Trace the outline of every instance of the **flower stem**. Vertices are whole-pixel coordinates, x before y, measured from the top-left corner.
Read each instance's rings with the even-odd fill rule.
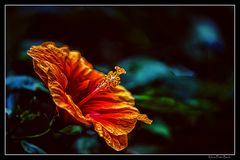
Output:
[[[42,136],[50,132],[52,130],[49,128],[43,132],[39,134],[29,136],[17,137],[10,137],[13,139],[26,139],[37,138]]]
[[[34,135],[30,136],[25,136],[24,139],[33,138],[41,137],[42,136],[46,134],[52,130],[49,128],[47,130],[39,134]]]
[[[17,137],[10,137],[13,139],[24,139],[37,138],[45,135],[51,131],[51,126],[53,125],[53,121],[54,122],[57,115],[55,113],[49,124],[49,128],[41,133],[34,135],[29,136]]]

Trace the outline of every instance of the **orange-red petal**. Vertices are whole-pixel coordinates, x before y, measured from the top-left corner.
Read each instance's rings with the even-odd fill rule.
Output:
[[[32,46],[28,52],[28,53],[33,59],[34,67],[35,71],[47,86],[48,84],[48,76],[35,64],[41,64],[44,60],[55,66],[60,70],[55,73],[57,77],[59,73],[61,73],[66,76],[68,85],[63,89],[72,97],[73,101],[77,104],[79,100],[91,91],[104,76],[104,74],[93,69],[93,66],[83,57],[82,57],[80,53],[76,51],[70,51],[67,46],[61,47],[59,48],[55,46],[55,43],[51,42],[46,42],[41,45],[36,46]]]
[[[92,69],[92,65],[85,60],[79,53],[75,52],[70,52],[67,47],[57,48],[54,43],[50,42],[37,46],[33,46],[27,53],[33,58],[34,70],[48,87],[55,103],[57,107],[64,109],[77,120],[83,123],[87,124],[91,123],[83,116],[82,112],[74,101],[74,99],[78,98],[89,92],[89,88],[96,85],[96,80],[103,78],[103,74]]]
[[[110,91],[112,92],[107,92],[101,93],[97,95],[83,106],[82,109],[84,114],[88,114],[89,117],[91,117],[95,127],[96,132],[105,139],[106,143],[113,148],[118,151],[123,149],[127,147],[128,141],[127,136],[134,128],[138,120],[142,121],[148,124],[152,124],[152,120],[148,119],[147,115],[139,113],[138,109],[134,107],[134,100],[130,92],[129,92],[122,86],[118,86]]]
[[[122,150],[128,146],[128,139],[127,135],[121,135],[117,136],[108,132],[102,125],[103,124],[98,123],[94,123],[94,127],[95,131],[99,134],[99,136],[104,138],[106,143],[111,147],[117,151],[121,151]]]

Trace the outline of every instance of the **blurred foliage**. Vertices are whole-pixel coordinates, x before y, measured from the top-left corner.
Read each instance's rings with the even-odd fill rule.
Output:
[[[63,134],[70,135],[80,134],[82,131],[82,130],[81,126],[77,125],[70,125],[66,127],[58,131],[58,132]]]
[[[22,139],[21,144],[26,153],[35,154],[46,154],[46,152],[37,146],[28,142],[24,140],[23,141]]]
[[[20,120],[21,123],[27,120],[30,121],[35,119],[35,118],[40,116],[40,112],[35,113],[31,113],[29,110],[25,110],[23,113],[22,112],[20,116],[21,122]]]
[[[43,85],[40,81],[28,76],[22,75],[16,75],[12,76],[8,76],[6,79],[6,86],[8,90],[12,90],[23,89],[34,91],[39,90],[46,92],[48,92],[48,91]]]
[[[225,154],[233,152],[234,88],[233,37],[233,7],[220,6],[216,7],[189,7],[179,6],[175,7],[165,6],[143,7],[100,6],[96,7],[90,6],[59,7],[55,6],[8,6],[6,10],[7,14],[7,37],[6,60],[7,76],[5,80],[6,88],[6,127],[7,153],[66,154],[92,154],[96,153],[125,154],[153,154],[220,153]],[[98,70],[106,73],[116,65],[126,68],[127,73],[121,77],[121,84],[131,91],[136,101],[136,106],[142,113],[146,113],[153,122],[151,126],[138,122],[135,129],[129,135],[129,146],[121,152],[117,152],[112,149],[97,135],[92,126],[66,122],[61,118],[62,112],[56,113],[55,105],[49,92],[34,72],[31,59],[25,52],[33,45],[37,45],[46,41],[54,41],[59,46],[66,44],[73,50],[79,50],[84,57]]]
[[[141,86],[143,86],[152,82],[159,79],[163,79],[169,77],[174,76],[174,74],[169,66],[161,62],[147,57],[141,56],[143,57],[138,56],[140,57],[135,57],[129,58],[119,63],[118,65],[121,66],[126,69],[127,73],[128,74],[124,77],[123,75],[123,85],[130,89],[135,88]]]
[[[154,146],[138,145],[134,145],[136,146],[131,146],[127,148],[128,153],[133,154],[151,154],[158,153],[159,149],[159,148],[158,146]]]
[[[96,153],[100,152],[98,151],[99,149],[97,148],[101,146],[99,145],[97,140],[96,137],[81,137],[77,139],[74,145],[76,152],[82,154],[87,154]]]
[[[158,134],[161,136],[162,136],[167,139],[170,139],[171,137],[171,133],[170,129],[168,125],[164,123],[159,120],[155,120],[152,125],[146,126],[145,127],[146,129],[153,133]]]
[[[196,99],[190,99],[184,103],[185,102],[179,101],[177,101],[172,98],[168,97],[150,98],[149,96],[147,102],[146,99],[147,96],[145,96],[144,100],[140,98],[135,96],[136,100],[137,100],[137,104],[140,108],[144,108],[150,110],[154,112],[158,112],[167,114],[176,113],[181,115],[188,119],[190,123],[194,123],[197,119],[202,118],[202,116],[212,116],[208,114],[210,114],[215,111],[218,109],[210,102],[206,100]]]

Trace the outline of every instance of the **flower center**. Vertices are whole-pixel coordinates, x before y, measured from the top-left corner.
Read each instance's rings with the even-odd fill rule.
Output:
[[[120,84],[120,76],[121,74],[125,74],[126,73],[125,69],[118,66],[115,66],[115,70],[117,71],[113,72],[113,71],[108,72],[108,73],[102,81],[97,85],[96,89],[91,92],[90,94],[80,101],[77,105],[80,106],[82,105],[95,95],[99,92],[102,91],[106,91],[112,88],[114,88],[118,85]]]

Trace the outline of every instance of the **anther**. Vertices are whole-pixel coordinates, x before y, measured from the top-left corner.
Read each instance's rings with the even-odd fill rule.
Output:
[[[120,84],[120,80],[121,80],[119,76],[122,74],[125,74],[126,73],[125,69],[118,66],[115,66],[115,70],[116,70],[115,72],[111,71],[107,73],[109,74],[105,75],[105,79],[101,81],[98,85],[98,88],[101,88],[101,90],[109,89],[110,88],[114,88],[118,85]]]

